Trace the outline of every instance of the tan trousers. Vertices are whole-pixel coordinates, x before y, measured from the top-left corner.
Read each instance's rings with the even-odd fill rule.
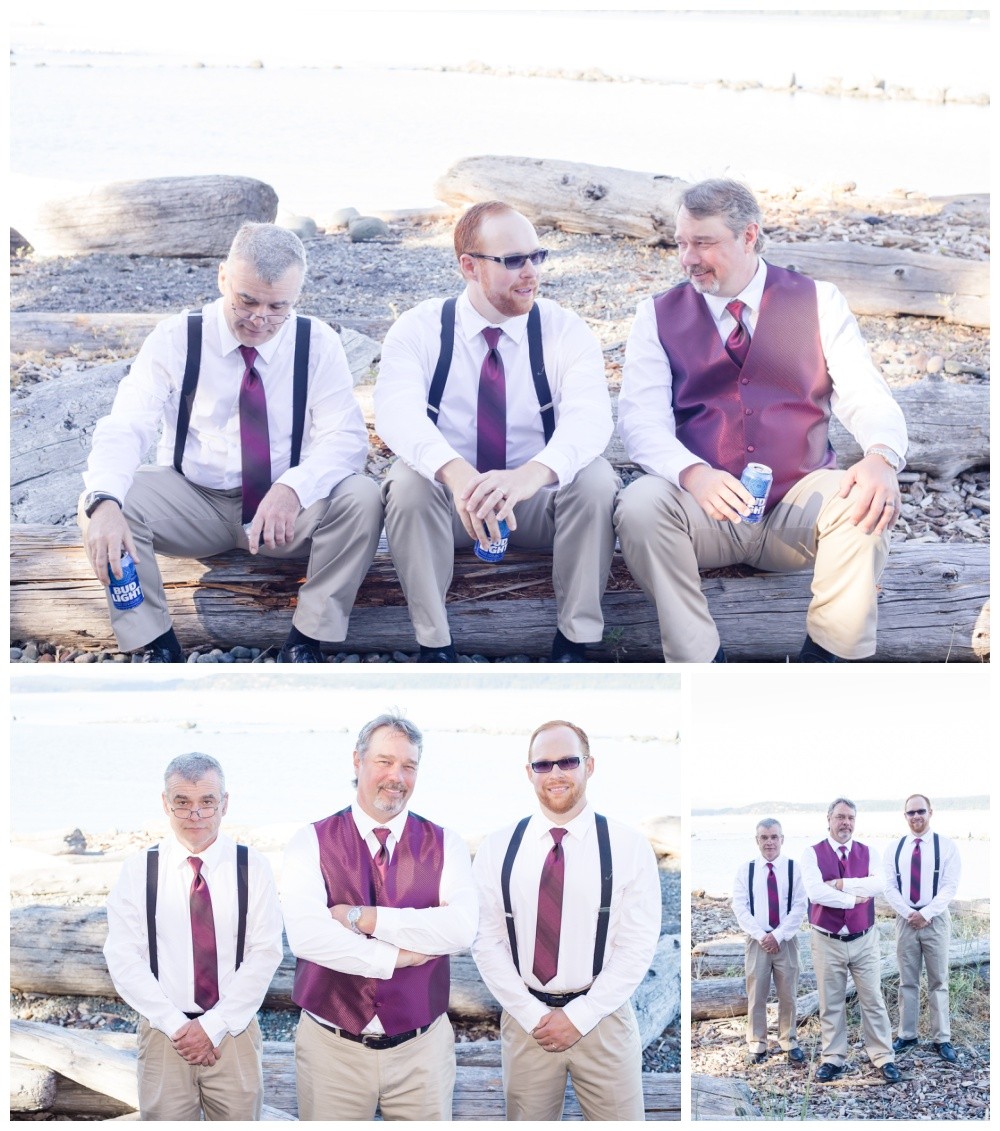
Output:
[[[446,1014],[442,1014],[425,1033],[389,1050],[368,1049],[328,1030],[303,1011],[297,1029],[295,1045],[296,1082],[300,1120],[373,1120],[378,1108],[383,1120],[407,1120],[450,1121],[456,1072],[453,1029]]]
[[[168,1037],[141,1018],[138,1033],[138,1089],[141,1121],[199,1121],[202,1111],[206,1121],[260,1120],[263,1100],[262,1053],[261,1034],[255,1017],[246,1030],[237,1036],[226,1035],[219,1047],[221,1054],[214,1066],[191,1066],[175,1051]]]
[[[873,928],[862,937],[847,943],[838,941],[815,929],[811,931],[812,954],[818,989],[822,1047],[821,1062],[843,1067],[848,1057],[848,1037],[846,1011],[846,984],[849,972],[856,986],[867,1052],[877,1068],[894,1061],[890,1024],[881,988],[881,969],[877,930]]]
[[[608,462],[599,457],[581,470],[567,487],[543,489],[514,508],[518,529],[510,534],[509,546],[552,551],[558,629],[571,641],[584,644],[600,642],[603,632],[602,598],[609,574],[615,544],[611,516],[620,481]],[[450,491],[442,484],[427,479],[397,459],[383,483],[386,532],[393,561],[404,592],[417,641],[423,647],[444,648],[452,640],[444,601],[453,576],[455,551],[472,555],[472,544],[454,509]]]
[[[784,573],[813,568],[812,599],[807,612],[806,630],[815,642],[842,659],[859,659],[875,654],[878,582],[889,550],[889,533],[877,537],[865,534],[849,521],[855,500],[838,498],[843,472],[823,469],[801,479],[759,525],[711,520],[689,493],[654,475],[643,475],[619,494],[614,522],[626,564],[657,609],[664,659],[676,662],[710,662],[721,642],[701,587],[698,570],[744,563],[769,571]]]
[[[915,929],[902,916],[897,916],[896,925],[897,956],[900,972],[898,1037],[908,1039],[918,1038],[920,966],[922,961],[926,969],[931,1038],[934,1042],[950,1042],[949,979],[949,948],[951,928],[950,912],[946,909],[923,928]]]
[[[799,975],[798,940],[793,937],[782,942],[777,954],[769,954],[754,938],[748,937],[746,942],[745,975],[748,1003],[748,1018],[747,1039],[749,1050],[754,1053],[767,1052],[767,1003],[772,977],[777,992],[779,1011],[779,1045],[785,1051],[797,1047],[796,1028],[796,1003]]]
[[[642,1052],[635,1015],[630,1001],[626,1001],[618,1010],[602,1019],[599,1024],[566,1052],[549,1053],[506,1012],[501,1014],[501,1043],[502,1069],[507,1121],[559,1121],[562,1116],[567,1077],[572,1080],[574,1091],[586,1120],[613,1121],[643,1121],[645,1117],[642,1087]]]
[[[174,557],[208,558],[233,549],[249,550],[241,519],[241,492],[201,488],[169,467],[145,466],[139,468],[124,503],[124,513],[141,559],[136,566],[145,601],[135,609],[120,611],[109,605],[112,627],[121,650],[140,648],[172,627],[156,553]],[[382,512],[377,484],[361,475],[353,475],[341,482],[327,499],[320,500],[299,512],[292,543],[279,548],[259,550],[262,557],[308,558],[305,581],[300,589],[292,623],[305,635],[327,642],[340,642],[346,637],[349,616],[359,587],[373,559],[381,530]],[[77,517],[85,538],[88,521],[81,508]]]

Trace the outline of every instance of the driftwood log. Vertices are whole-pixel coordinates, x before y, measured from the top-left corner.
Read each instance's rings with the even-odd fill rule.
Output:
[[[691,1118],[696,1121],[717,1120],[759,1120],[763,1117],[754,1106],[750,1088],[743,1080],[721,1079],[705,1075],[693,1074],[691,1080]]]
[[[880,582],[878,661],[980,661],[972,646],[972,632],[989,591],[989,550],[984,545],[903,543],[894,546]],[[285,563],[234,552],[206,561],[160,558],[171,618],[183,645],[280,645],[290,626],[294,597],[305,573],[303,563]],[[45,640],[62,645],[115,649],[103,591],[94,578],[75,527],[13,526],[11,530],[11,639]],[[459,554],[448,608],[458,649],[490,656],[547,653],[556,619],[549,557],[510,550],[501,566],[484,566],[471,554]],[[705,577],[701,584],[732,659],[780,660],[797,649],[802,639],[811,575],[807,573]],[[416,651],[406,606],[388,555],[380,552],[359,592],[344,650],[366,652]],[[616,554],[612,585],[602,601],[607,629],[605,641],[590,650],[594,660],[655,661],[662,658],[656,611],[630,580],[623,561]]]
[[[158,178],[100,184],[84,195],[35,196],[19,186],[15,208],[24,212],[12,217],[23,235],[40,255],[77,255],[104,251],[122,255],[167,256],[225,256],[239,226],[245,221],[273,222],[277,213],[277,193],[265,182],[242,176],[211,175]]]

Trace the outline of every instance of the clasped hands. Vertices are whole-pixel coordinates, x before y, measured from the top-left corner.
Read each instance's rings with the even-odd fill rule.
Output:
[[[192,1019],[179,1029],[170,1039],[175,1051],[191,1065],[213,1066],[221,1056],[220,1048],[213,1046],[212,1042],[201,1025],[198,1019]]]
[[[533,460],[526,463],[519,468],[478,472],[468,461],[459,458],[451,461],[438,470],[436,478],[451,491],[455,508],[464,528],[472,540],[478,541],[485,550],[491,542],[500,540],[499,521],[505,521],[511,531],[516,530],[517,524],[514,509],[518,503],[534,496],[541,487],[558,482],[556,474],[545,465]]]
[[[536,1027],[531,1031],[531,1035],[544,1050],[550,1052],[559,1052],[566,1051],[581,1039],[582,1034],[569,1019],[562,1008],[554,1008],[545,1015]]]

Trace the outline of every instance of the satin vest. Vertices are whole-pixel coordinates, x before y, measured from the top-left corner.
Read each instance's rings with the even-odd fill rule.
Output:
[[[839,934],[845,926],[848,933],[856,933],[866,931],[874,925],[875,911],[875,899],[871,899],[850,909],[828,907],[810,902],[809,913],[810,923],[831,934]],[[813,846],[823,881],[840,878],[840,862],[839,853],[834,851],[828,840],[824,840]],[[867,846],[854,841],[847,858],[847,867],[844,878],[866,878],[869,874],[869,851]]]

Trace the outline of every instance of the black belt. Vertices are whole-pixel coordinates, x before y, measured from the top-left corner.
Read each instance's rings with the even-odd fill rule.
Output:
[[[832,939],[844,942],[848,942],[856,940],[867,934],[872,929],[870,928],[863,931],[844,935],[840,934],[835,934],[825,931],[820,928],[814,928],[826,936]]]
[[[406,1032],[390,1036],[382,1034],[354,1034],[329,1024],[310,1014],[317,1023],[338,1036],[373,1050],[386,1050],[402,1044],[428,1031],[430,1025]]]
[[[583,996],[588,992],[590,987],[581,990],[550,994],[530,987],[526,987],[533,996],[547,1005],[554,1008],[560,1008],[579,997]]]
[[[200,1018],[205,1014],[202,1012],[197,1012],[195,1013],[185,1013],[184,1015],[190,1020],[194,1020]]]

